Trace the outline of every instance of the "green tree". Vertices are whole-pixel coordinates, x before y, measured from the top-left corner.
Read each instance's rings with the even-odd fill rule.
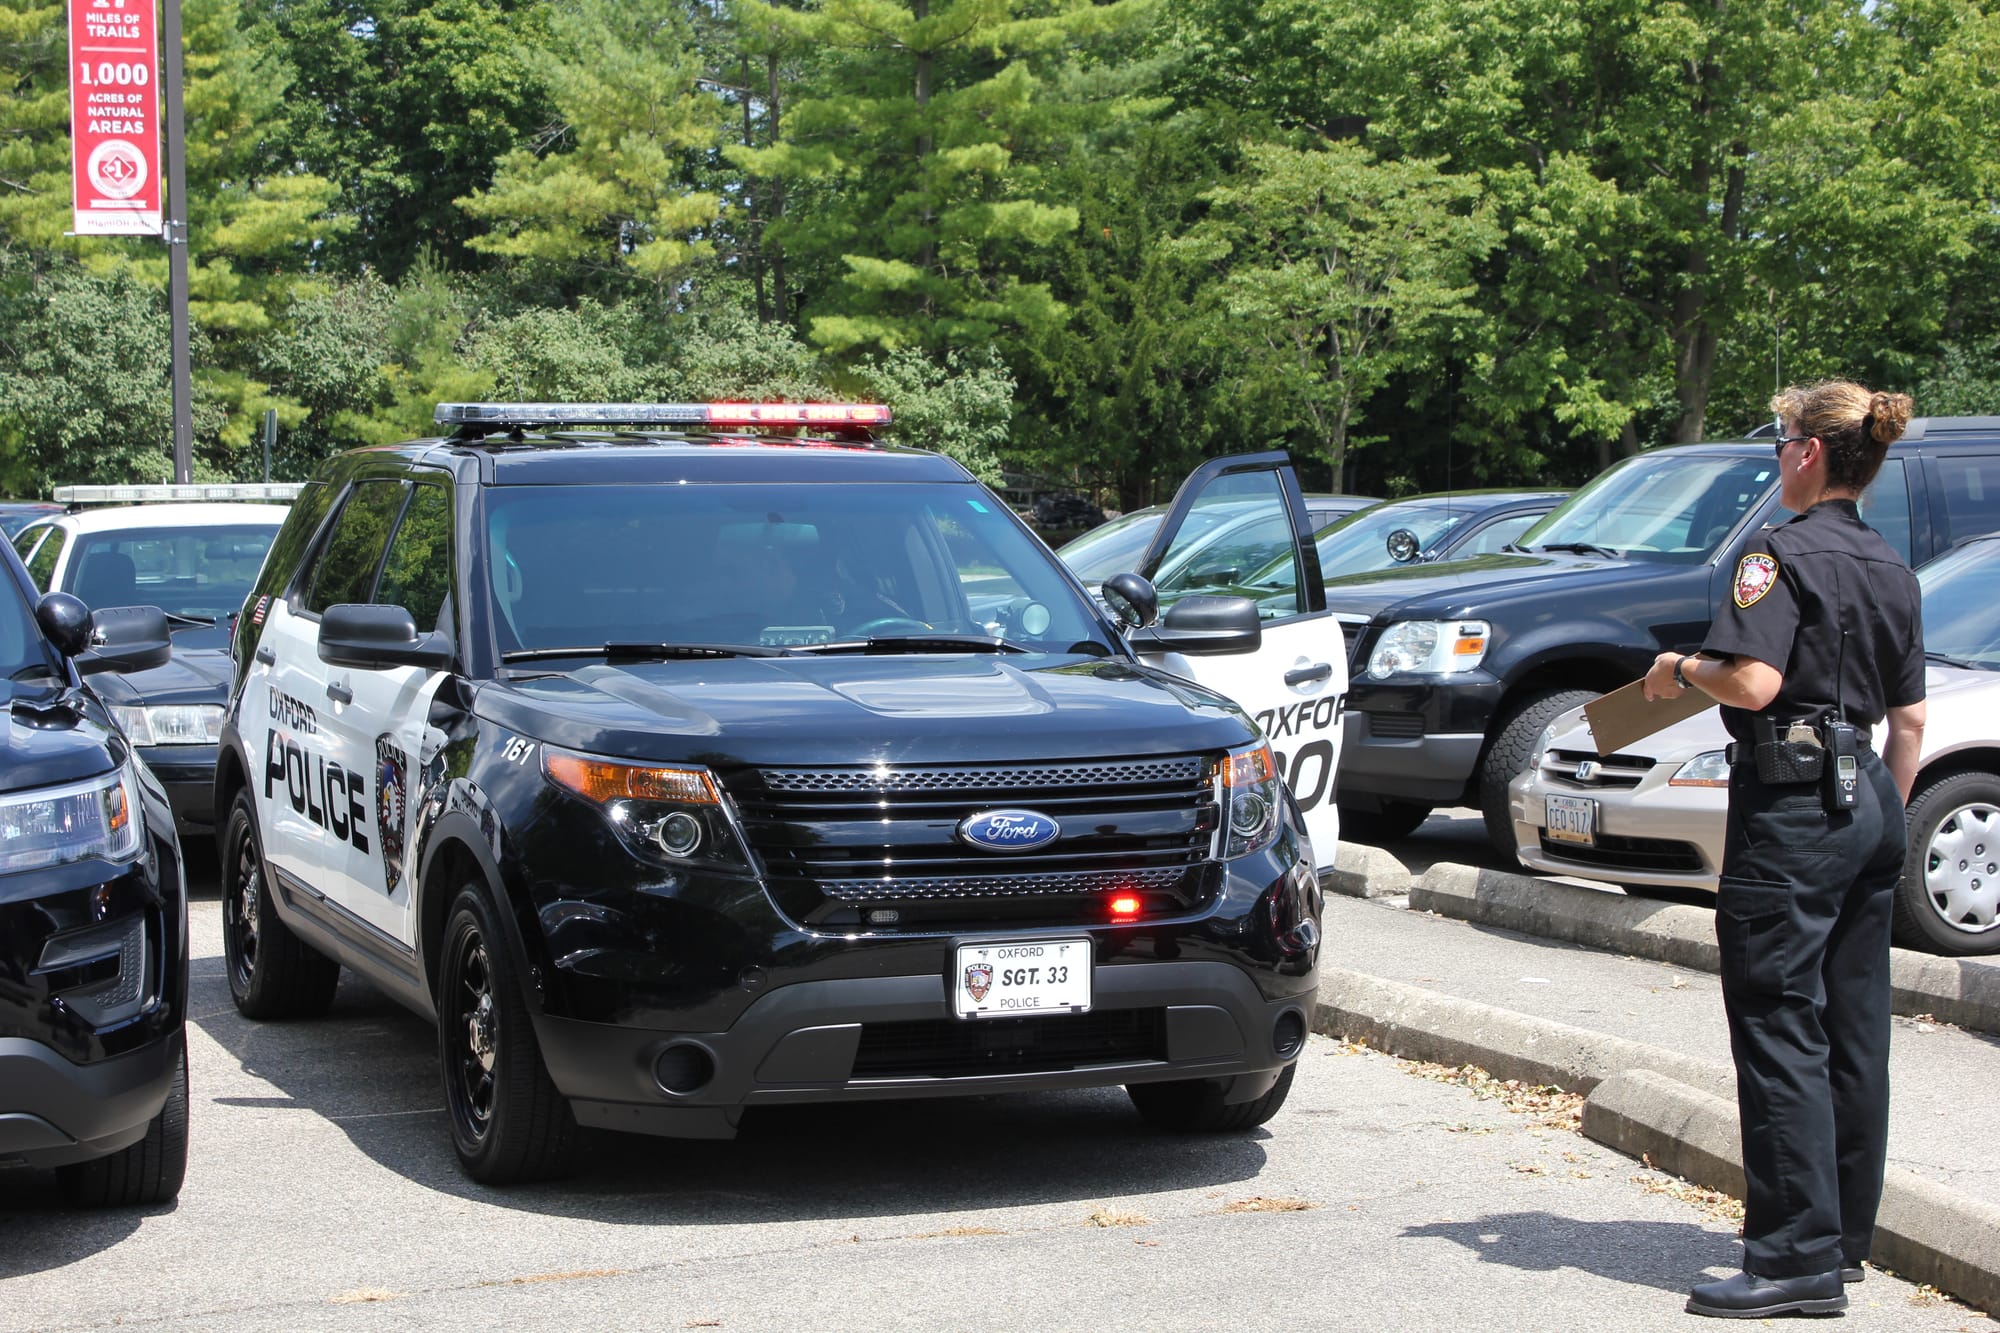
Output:
[[[665,305],[691,267],[713,254],[713,242],[704,234],[720,212],[720,195],[696,187],[696,168],[723,136],[724,103],[700,84],[703,69],[684,7],[669,0],[581,0],[551,14],[545,76],[560,119],[535,147],[518,148],[500,161],[492,185],[459,200],[466,213],[494,228],[469,243],[485,254],[638,279]]]
[[[1208,192],[1213,212],[1177,246],[1190,259],[1211,264],[1222,274],[1204,328],[1231,348],[1239,392],[1254,401],[1273,433],[1291,431],[1339,476],[1364,406],[1398,369],[1437,354],[1471,315],[1471,267],[1499,238],[1496,230],[1475,202],[1477,182],[1445,175],[1431,161],[1378,161],[1358,145],[1340,143],[1305,151],[1273,143],[1250,146],[1241,179]]]
[[[740,0],[745,19],[821,53],[813,77],[792,98],[779,142],[762,147],[731,146],[727,155],[757,181],[781,184],[794,204],[767,229],[806,288],[804,319],[812,341],[833,350],[978,347],[1003,334],[1036,337],[1059,325],[1065,312],[1044,283],[1022,277],[1038,251],[1075,229],[1077,211],[1049,197],[1045,168],[1079,131],[1135,110],[1125,100],[1065,101],[1065,72],[1083,50],[1143,18],[1153,0],[1049,0],[828,0],[806,11]]]

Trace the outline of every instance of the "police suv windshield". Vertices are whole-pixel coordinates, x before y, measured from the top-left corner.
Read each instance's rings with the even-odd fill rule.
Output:
[[[731,484],[638,487],[588,486],[491,487],[485,491],[489,579],[496,629],[502,654],[622,644],[694,644],[796,649],[860,639],[921,641],[947,635],[991,636],[1034,651],[1110,655],[1105,629],[1042,547],[982,488],[960,484]]]
[[[0,574],[7,584],[0,591],[0,674],[7,682],[22,682],[53,677],[49,652],[34,621],[32,607],[17,593],[12,579]],[[0,687],[0,699],[11,697],[15,690],[10,687]]]
[[[1602,473],[1523,536],[1518,544],[1529,549],[1617,555],[1658,562],[1694,564],[1707,560],[1778,479],[1774,457],[1692,452],[1680,449],[1663,449],[1635,457]]]

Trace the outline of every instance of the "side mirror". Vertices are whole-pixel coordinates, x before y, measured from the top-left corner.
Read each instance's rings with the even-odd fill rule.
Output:
[[[1100,596],[1123,626],[1129,629],[1137,629],[1150,625],[1158,616],[1158,597],[1152,583],[1136,573],[1125,572],[1112,575],[1100,584]]]
[[[1220,655],[1252,652],[1261,647],[1261,622],[1255,602],[1246,597],[1198,595],[1184,598],[1173,606],[1157,628],[1136,630],[1127,635],[1127,644],[1140,653],[1178,653],[1186,655]]]
[[[448,635],[435,631],[419,636],[412,615],[405,607],[391,605],[336,604],[322,614],[318,646],[319,659],[331,665],[374,670],[405,666],[434,670],[448,669],[454,658],[454,646]]]
[[[170,630],[164,610],[151,606],[104,608],[88,614],[91,626],[86,651],[71,655],[78,672],[85,675],[109,672],[128,673],[164,666],[170,660],[172,651]],[[52,635],[52,641],[62,644]]]

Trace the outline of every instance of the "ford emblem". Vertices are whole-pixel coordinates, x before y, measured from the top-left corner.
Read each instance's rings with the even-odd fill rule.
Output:
[[[1032,850],[1050,843],[1060,835],[1060,826],[1053,818],[1032,810],[1002,809],[975,813],[959,823],[956,831],[959,838],[970,846],[988,851],[1011,852]]]

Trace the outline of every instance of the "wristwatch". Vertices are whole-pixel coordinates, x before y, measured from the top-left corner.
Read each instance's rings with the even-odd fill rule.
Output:
[[[1682,668],[1691,655],[1681,655],[1676,661],[1673,668],[1672,677],[1677,686],[1684,690],[1692,688],[1691,682],[1684,676]]]

